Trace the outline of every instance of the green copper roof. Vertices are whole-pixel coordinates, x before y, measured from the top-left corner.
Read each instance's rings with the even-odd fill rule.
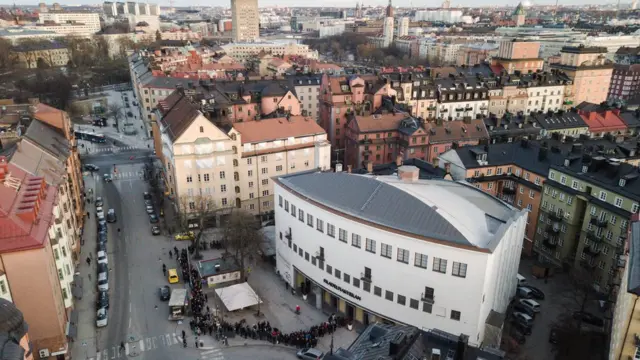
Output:
[[[523,8],[522,3],[519,3],[515,10],[513,14],[514,16],[521,15],[526,15],[525,13],[524,6]]]

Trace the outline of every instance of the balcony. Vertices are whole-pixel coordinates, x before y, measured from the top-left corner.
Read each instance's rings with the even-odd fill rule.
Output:
[[[618,256],[615,262],[615,266],[619,268],[624,268],[626,265],[627,260],[627,256],[625,255],[618,255]]]
[[[427,110],[430,111],[434,111],[438,108],[434,105],[431,105],[427,107]]]
[[[564,215],[563,212],[550,212],[548,216],[552,221],[559,222],[563,220],[564,219]]]
[[[602,234],[598,235],[597,233],[593,231],[590,231],[586,233],[586,238],[593,242],[598,243],[602,242],[603,241]]]
[[[359,144],[363,145],[364,144],[369,144],[373,141],[370,139],[364,139],[362,140],[361,141],[360,139]]]
[[[479,109],[482,110],[486,110],[489,108],[485,105],[481,105]]]
[[[433,304],[435,303],[435,296],[431,294],[427,294],[423,293],[421,295],[421,301],[426,303]]]
[[[582,260],[581,263],[582,266],[588,269],[592,269],[596,267],[597,266],[597,262],[595,260],[591,259],[587,260]]]
[[[590,222],[591,224],[601,228],[606,228],[608,223],[605,219],[601,219],[597,217],[591,217]]]
[[[461,107],[460,108],[456,108],[455,111],[458,112],[464,112],[465,110],[465,108]]]
[[[597,244],[591,244],[585,247],[584,246],[583,252],[593,258],[599,255],[601,251],[601,246],[599,246],[599,244],[595,243]]]
[[[364,273],[361,273],[360,279],[363,281],[371,283],[372,282],[372,278],[371,274],[367,274],[363,272]]]
[[[285,238],[288,240],[292,240],[292,231],[290,228],[289,230],[285,232]]]
[[[473,109],[473,107],[465,107],[465,111],[472,111]]]
[[[447,108],[443,108],[439,111],[442,113],[447,113],[448,111],[448,109]]]
[[[516,190],[515,186],[503,186],[502,191],[503,194],[507,195],[511,195],[515,194],[517,190]]]
[[[543,241],[543,245],[547,248],[552,249],[552,250],[557,248],[558,245],[557,241],[553,241],[552,239],[546,239]]]
[[[557,234],[559,233],[561,229],[559,224],[558,223],[554,223],[547,226],[547,230],[548,232]]]

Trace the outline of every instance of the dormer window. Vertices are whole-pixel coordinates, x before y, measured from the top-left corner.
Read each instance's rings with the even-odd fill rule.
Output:
[[[587,165],[583,165],[582,168],[582,173],[587,173],[588,171],[588,167]],[[622,178],[621,181],[624,181]]]
[[[204,128],[205,127],[201,126],[199,128],[200,133],[204,133]]]
[[[624,187],[626,184],[626,180],[623,178],[622,177],[619,181],[619,185],[620,187]]]

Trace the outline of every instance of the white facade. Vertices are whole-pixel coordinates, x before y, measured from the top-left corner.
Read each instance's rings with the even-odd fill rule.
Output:
[[[136,25],[139,23],[144,22],[148,24],[148,27],[144,30],[148,33],[152,33],[155,35],[156,31],[160,30],[160,20],[158,15],[142,15],[128,14],[128,20],[129,26],[131,31],[135,30]]]
[[[394,18],[392,17],[387,17],[384,19],[383,30],[383,47],[389,47],[393,41],[394,29]]]
[[[0,298],[10,301],[14,302],[13,301],[6,273],[2,272],[1,274],[0,272]]]
[[[339,35],[345,32],[345,25],[346,24],[343,23],[339,24],[333,24],[321,25],[318,27],[319,35],[320,38],[328,37],[332,36]]]
[[[459,10],[423,10],[419,11],[416,11],[414,17],[414,21],[445,22],[443,23],[458,23],[462,21],[463,12]]]
[[[246,60],[254,58],[261,52],[269,53],[274,56],[293,55],[301,56],[310,59],[318,59],[318,52],[315,50],[311,50],[307,44],[299,44],[295,42],[289,41],[287,42],[266,42],[244,43],[230,43],[221,46],[227,55],[232,57],[237,60],[242,62]]]
[[[488,115],[489,98],[487,97],[483,99],[471,99],[467,100],[463,99],[459,101],[439,103],[437,104],[436,117],[446,120],[450,117],[454,120],[460,120],[466,117],[476,118],[476,115],[480,114],[484,116]],[[461,111],[457,110],[464,109]]]
[[[398,27],[398,32],[397,37],[407,36],[409,32],[409,18],[407,17],[402,17],[399,22]]]
[[[54,31],[61,34],[72,34],[76,33],[79,35],[94,34],[100,31],[101,29],[99,14],[91,12],[55,12],[39,13],[39,19],[38,24],[43,26],[38,26],[38,29]],[[61,28],[61,31],[56,31],[56,28]],[[56,24],[49,26],[49,22]]]
[[[401,180],[394,176],[375,177],[342,173],[315,173],[278,178],[275,185],[276,205],[276,259],[278,272],[292,287],[297,287],[300,273],[321,289],[325,300],[327,292],[354,307],[371,315],[424,329],[438,329],[457,334],[467,334],[471,343],[479,344],[485,340],[485,323],[491,310],[504,314],[516,288],[516,277],[526,222],[526,211],[519,211],[492,197],[464,184],[440,180]],[[370,189],[368,183],[361,186],[360,181],[376,181],[380,184],[371,193],[361,209],[379,201],[375,198],[390,186],[435,210],[447,222],[461,232],[474,245],[464,246],[450,240],[427,238],[407,230],[384,225],[384,219],[367,217],[366,210],[349,211],[334,203],[334,195],[323,198],[316,189],[309,192],[303,177],[320,177],[312,186],[316,188],[326,186],[325,193],[342,193],[347,198],[365,188]],[[503,220],[487,232],[485,218],[489,214]],[[404,204],[394,204],[392,196],[384,207],[399,208]],[[363,278],[370,271],[368,292]],[[354,176],[368,178],[360,180],[347,179]],[[338,184],[350,184],[343,188],[333,188]],[[423,223],[422,228],[440,225]],[[432,298],[426,295],[433,288]],[[356,199],[357,208],[362,203]]]
[[[554,85],[552,86],[540,86],[527,88],[527,97],[526,115],[536,112],[540,110],[546,112],[551,109],[554,112],[561,110],[564,98],[564,85]]]
[[[58,203],[53,209],[54,220],[49,229],[49,236],[51,240],[52,248],[64,301],[65,308],[73,307],[73,298],[71,290],[75,268],[72,257],[73,237],[72,218],[73,210],[71,206],[70,194],[67,182],[62,182],[58,188]]]

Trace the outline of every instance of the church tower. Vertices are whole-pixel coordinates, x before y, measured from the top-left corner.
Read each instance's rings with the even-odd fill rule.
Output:
[[[515,22],[515,26],[519,27],[524,25],[525,24],[525,20],[526,14],[523,6],[522,3],[519,3],[514,12],[512,16],[512,20]]]

